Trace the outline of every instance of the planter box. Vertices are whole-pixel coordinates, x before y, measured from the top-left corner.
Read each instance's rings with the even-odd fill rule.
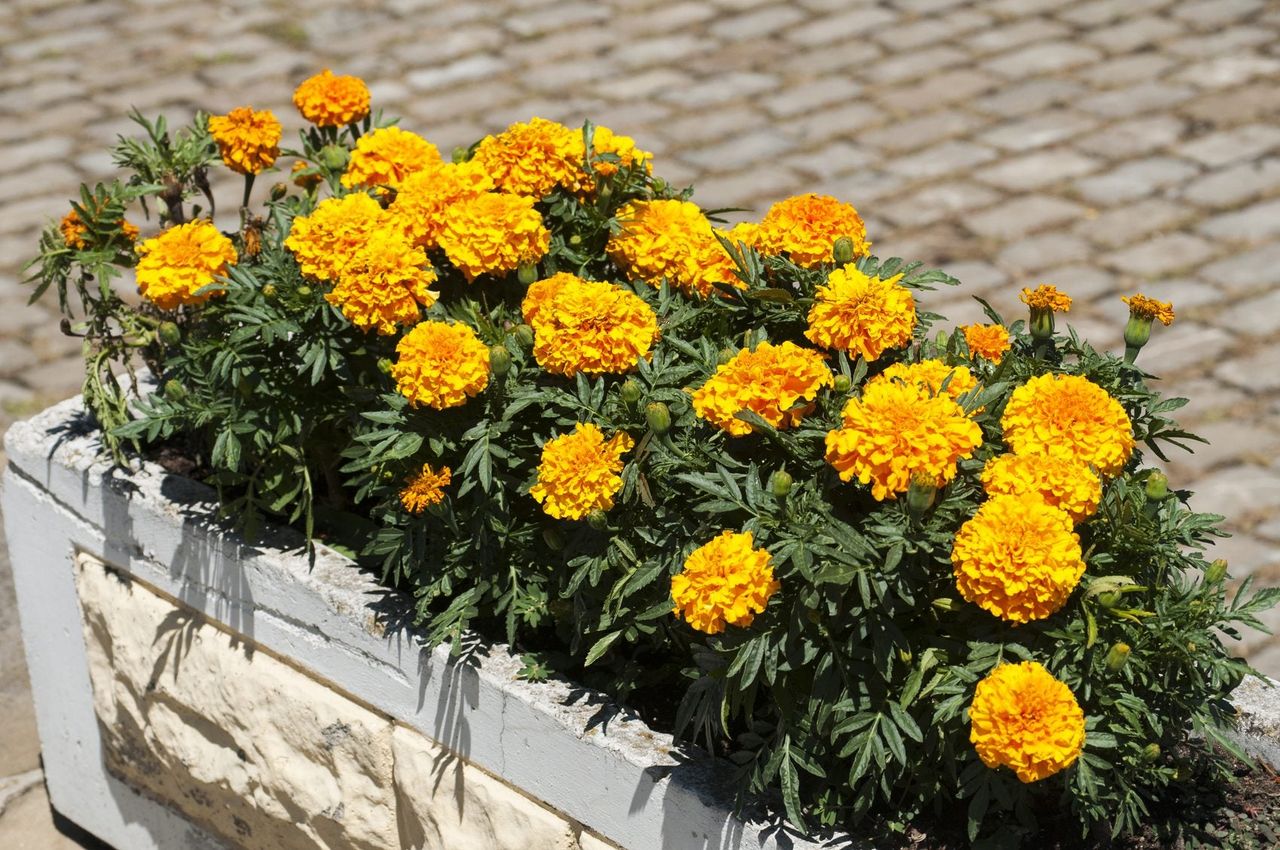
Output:
[[[78,399],[69,400],[9,429],[3,505],[50,796],[59,812],[120,850],[151,848],[449,848],[453,850],[602,850],[606,848],[818,848],[777,824],[748,823],[731,815],[720,766],[682,757],[669,737],[612,708],[604,696],[561,682],[533,684],[516,679],[519,662],[500,647],[476,652],[468,662],[452,663],[445,648],[428,651],[406,621],[410,607],[337,554],[321,549],[312,565],[301,551],[298,535],[282,530],[251,546],[213,523],[210,490],[147,463],[129,475],[103,461]],[[1242,744],[1280,766],[1280,699],[1256,680],[1238,691]]]

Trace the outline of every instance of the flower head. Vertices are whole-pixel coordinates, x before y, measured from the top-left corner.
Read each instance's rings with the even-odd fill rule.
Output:
[[[138,245],[139,260],[136,269],[136,281],[142,296],[161,309],[170,310],[182,305],[202,304],[223,290],[198,291],[211,284],[237,261],[237,253],[232,242],[209,221],[202,219],[172,227]]]
[[[1173,304],[1146,297],[1138,292],[1132,296],[1122,297],[1122,301],[1129,306],[1132,318],[1150,320],[1158,320],[1165,326],[1171,325],[1174,320]]]
[[[328,281],[335,281],[357,250],[368,240],[372,233],[385,227],[387,219],[386,213],[374,199],[363,193],[356,193],[340,198],[329,198],[319,203],[310,215],[294,219],[290,232],[284,243],[293,254],[304,274],[312,278]]]
[[[93,247],[98,239],[90,231],[88,226],[81,220],[74,207],[60,221],[59,230],[67,247],[78,250]],[[110,221],[97,221],[95,224],[114,227],[126,241],[131,243],[135,241],[140,232],[138,228],[123,218]],[[113,233],[107,241],[115,237]]]
[[[946,395],[956,400],[976,387],[978,383],[969,369],[963,365],[951,366],[938,359],[928,359],[915,363],[895,363],[871,381],[899,381],[925,388],[930,395],[938,395],[942,390],[942,386],[946,382]]]
[[[279,155],[279,145],[282,135],[282,126],[270,110],[256,111],[247,106],[233,109],[225,116],[210,116],[208,120],[208,130],[217,144],[223,162],[232,170],[245,175],[255,175],[271,166]]]
[[[324,179],[321,173],[311,164],[302,160],[296,160],[291,167],[291,173],[294,184],[305,190],[309,191],[317,187]]]
[[[411,405],[443,409],[459,406],[484,390],[489,381],[490,369],[489,349],[468,326],[437,321],[423,321],[413,328],[396,344],[397,360],[391,367],[391,376],[396,382],[397,390],[408,399]]]
[[[687,293],[706,297],[718,291],[718,287],[744,288],[745,284],[735,274],[735,265],[716,237],[710,221],[693,202],[671,199],[630,202],[618,210],[617,219],[621,229],[609,239],[607,250],[611,258],[633,279],[641,280],[657,288],[663,280]]]
[[[833,247],[836,240],[843,237],[851,239],[855,258],[869,253],[870,244],[866,239],[865,225],[854,207],[829,196],[810,193],[792,197],[775,203],[760,222],[760,248],[765,253],[779,255],[785,254],[796,264],[806,268],[812,268],[833,262]]]
[[[614,284],[583,280],[571,274],[562,272],[530,286],[523,304],[524,319],[535,331],[534,355],[538,363],[549,372],[573,378],[580,371],[588,374],[621,373],[634,369],[637,360],[647,356],[658,335],[657,317],[651,307],[635,294]]]
[[[535,117],[528,122],[512,124],[502,133],[485,137],[476,147],[474,159],[490,176],[500,191],[540,200],[558,186],[574,190],[583,177],[584,143],[582,133],[555,122]]]
[[[446,223],[445,211],[451,205],[461,200],[477,197],[493,190],[494,184],[486,172],[472,160],[461,164],[443,163],[429,165],[422,170],[407,175],[400,184],[395,198],[387,211],[395,225],[402,228],[411,241],[427,249],[435,248]]]
[[[436,280],[436,274],[429,264],[423,249],[412,245],[401,232],[387,228],[373,231],[366,242],[358,248],[341,272],[333,289],[325,295],[327,301],[338,308],[352,324],[364,331],[375,330],[381,335],[395,334],[398,326],[415,324],[421,317],[421,307],[429,307],[439,296],[428,287]]]
[[[834,379],[821,354],[786,341],[778,345],[762,341],[754,350],[744,349],[720,367],[708,381],[692,393],[692,405],[698,416],[737,436],[749,435],[754,430],[752,425],[735,417],[739,412],[752,411],[776,428],[783,429],[796,425],[810,408],[820,388],[833,386]]]
[[[970,739],[984,764],[993,769],[1002,766],[1012,769],[1022,782],[1029,783],[1048,777],[1072,765],[1082,752],[1085,740],[1085,721],[1083,712],[1071,690],[1037,662],[1027,661],[1016,664],[1001,664],[978,683],[969,712],[971,724]]]
[[[693,628],[708,634],[722,633],[726,626],[747,627],[753,622],[755,615],[764,611],[769,599],[781,586],[774,578],[770,555],[766,550],[755,548],[752,533],[727,530],[691,553],[685,561],[683,571],[672,577],[672,597],[675,604],[674,613],[682,617]]]
[[[1020,296],[1020,300],[1034,311],[1045,310],[1055,312],[1068,312],[1072,304],[1072,299],[1052,285],[1042,283],[1033,290],[1029,288],[1022,288]]]
[[[808,315],[809,327],[805,335],[818,345],[859,355],[869,362],[878,359],[885,351],[906,345],[911,339],[918,317],[911,292],[900,284],[901,274],[885,279],[869,276],[852,264],[831,271],[826,285],[818,287],[815,301]]]
[[[486,193],[458,200],[446,208],[444,225],[438,237],[438,243],[453,264],[471,281],[481,274],[506,274],[522,264],[537,262],[547,251],[550,244],[550,235],[532,197],[503,193]]]
[[[610,128],[598,125],[593,130],[593,151],[597,156],[601,154],[612,154],[618,157],[619,163],[599,160],[594,163],[594,169],[597,174],[608,177],[616,173],[620,167],[629,167],[639,164],[646,172],[651,172],[653,155],[638,148],[634,140],[630,137],[614,133]]]
[[[436,146],[414,133],[392,126],[372,130],[361,136],[352,152],[346,169],[341,178],[342,185],[348,188],[383,186],[398,188],[407,176],[440,164],[441,158]]]
[[[1065,511],[1050,505],[1036,492],[1019,495],[995,495],[980,506],[974,516],[962,525],[955,537],[952,560],[957,587],[962,597],[996,616],[1013,623],[1024,623],[1049,617],[1063,606],[1080,580],[1085,568],[1078,536],[1074,533],[1072,519]]]
[[[543,447],[536,483],[529,491],[549,516],[562,519],[581,519],[596,510],[606,511],[612,508],[614,496],[622,489],[622,480],[619,474],[623,466],[621,456],[633,447],[635,441],[627,434],[621,431],[606,441],[599,427],[589,423],[578,423],[572,433],[558,436],[548,441]]]
[[[1008,330],[1001,325],[995,324],[970,324],[961,328],[971,356],[983,358],[997,364],[1002,360],[1004,355],[1011,348],[1011,339]]]
[[[320,127],[340,126],[362,120],[369,114],[370,102],[370,92],[363,81],[353,76],[334,76],[328,68],[309,78],[299,85],[293,96],[293,103],[306,120]]]
[[[419,473],[411,477],[399,495],[402,506],[410,514],[420,514],[429,507],[443,501],[444,496],[443,488],[451,483],[452,476],[451,469],[447,466],[443,466],[437,471],[429,464],[424,464]]]
[[[1117,475],[1131,456],[1134,445],[1131,421],[1122,406],[1103,389],[1082,376],[1046,374],[1031,379],[1011,393],[1002,418],[1005,442],[1015,454],[1038,455],[1045,454],[1068,458],[1097,468],[1103,476]]]
[[[989,460],[982,471],[981,480],[987,495],[1013,495],[1034,494],[1039,496],[1048,504],[1064,511],[1077,523],[1085,521],[1096,511],[1101,499],[1101,481],[1088,465],[1075,460],[1047,455],[1028,455],[1004,454]]]
[[[873,497],[878,500],[893,498],[909,489],[913,479],[930,482],[938,488],[954,478],[957,460],[971,456],[982,440],[981,429],[948,394],[935,395],[925,386],[878,379],[867,383],[860,398],[850,399],[843,411],[843,426],[828,433],[825,441],[826,459],[846,482],[855,477],[862,483],[871,485]]]

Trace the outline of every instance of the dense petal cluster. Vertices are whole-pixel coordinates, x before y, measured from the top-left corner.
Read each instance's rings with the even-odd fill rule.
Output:
[[[361,136],[357,142],[341,180],[342,185],[348,188],[384,186],[396,189],[410,175],[441,164],[441,157],[435,145],[418,135],[395,126],[375,129]]]
[[[1040,780],[1071,766],[1082,752],[1086,736],[1084,714],[1071,690],[1037,662],[1025,661],[1017,664],[1001,664],[977,684],[969,712],[971,725],[970,739],[983,762],[990,768],[1009,767],[1024,784]]]
[[[512,124],[500,134],[487,136],[477,145],[474,159],[490,176],[500,191],[540,200],[558,186],[575,190],[582,178],[585,147],[582,133],[555,122],[535,117],[528,122]]]
[[[753,426],[735,416],[740,412],[753,411],[775,428],[784,429],[796,425],[808,411],[821,388],[833,386],[834,378],[820,353],[786,342],[777,345],[761,341],[754,350],[744,349],[717,369],[714,375],[692,394],[692,405],[697,415],[738,437],[752,433]]]
[[[229,266],[238,262],[234,244],[209,221],[202,219],[172,227],[138,245],[137,250],[140,258],[136,267],[136,282],[141,295],[161,309],[170,310],[180,306],[202,304],[214,295],[221,294],[223,290],[213,289],[198,293],[202,288],[214,283],[217,277],[224,274]]]
[[[1003,620],[1020,624],[1049,617],[1063,606],[1080,580],[1085,568],[1078,536],[1074,533],[1072,519],[1065,511],[1050,505],[1036,492],[1019,495],[995,495],[980,506],[974,516],[962,525],[955,537],[952,560],[957,587],[962,597]]]
[[[656,313],[643,299],[615,284],[584,280],[563,272],[531,285],[523,303],[523,318],[535,331],[534,356],[539,364],[550,373],[573,377],[582,371],[588,374],[621,373],[633,370],[638,359],[647,356],[659,333]]]
[[[846,482],[856,477],[862,484],[871,484],[874,499],[885,500],[907,491],[913,478],[931,479],[935,486],[941,486],[955,477],[957,460],[970,457],[982,441],[981,429],[949,395],[933,395],[925,386],[875,379],[867,383],[860,398],[850,399],[843,409],[843,426],[828,433],[825,441],[826,459]]]
[[[1122,405],[1103,389],[1082,376],[1046,374],[1031,379],[1013,391],[1006,405],[1002,420],[1005,442],[1014,453],[1033,455],[1048,454],[1075,460],[1095,467],[1105,476],[1118,475],[1134,449],[1132,424]]]
[[[532,197],[498,192],[482,194],[456,201],[446,209],[445,221],[437,242],[450,261],[470,281],[483,274],[503,274],[515,270],[519,265],[538,262],[550,247],[550,235]]]
[[[310,215],[296,218],[284,243],[293,254],[303,274],[319,280],[332,281],[337,279],[353,255],[370,237],[374,232],[384,228],[387,222],[387,215],[377,201],[362,192],[339,198],[330,198],[319,203]]]
[[[441,503],[444,498],[443,488],[449,485],[452,479],[452,470],[447,466],[442,466],[438,471],[429,464],[424,464],[419,473],[410,478],[399,494],[401,503],[406,512],[413,514],[420,514],[433,505]]]
[[[394,226],[401,228],[414,243],[427,249],[435,248],[446,223],[445,211],[453,204],[462,200],[477,197],[494,189],[493,181],[483,169],[473,161],[456,164],[443,162],[408,175],[399,185],[395,199],[387,209]]]
[[[725,630],[726,625],[745,627],[751,625],[755,615],[764,611],[771,596],[779,590],[781,584],[774,578],[770,555],[766,550],[755,548],[752,533],[727,530],[692,552],[686,560],[682,571],[672,577],[672,597],[675,604],[674,613],[681,617],[693,628],[708,634],[718,634]]]
[[[375,330],[381,335],[395,334],[398,326],[415,324],[421,317],[421,307],[429,307],[439,296],[428,287],[438,279],[422,248],[412,245],[400,231],[383,229],[373,232],[345,266],[332,290],[324,295],[327,301],[338,308],[352,324],[364,331]]]
[[[1174,320],[1174,312],[1172,304],[1147,297],[1137,292],[1132,296],[1122,297],[1122,301],[1129,306],[1131,315],[1136,318],[1150,320],[1158,320],[1165,326],[1171,325]]]
[[[78,250],[83,250],[92,246],[93,239],[88,228],[73,207],[61,220],[59,224],[59,230],[67,247]],[[139,234],[139,228],[122,218],[113,223],[118,229],[121,236],[129,242],[135,241]]]
[[[438,321],[424,321],[411,329],[396,345],[397,360],[390,368],[398,391],[413,405],[442,409],[459,406],[486,389],[490,375],[490,361],[488,349],[469,326]]]
[[[1089,466],[1076,460],[1046,455],[1028,455],[1004,454],[991,459],[986,464],[981,475],[982,484],[988,495],[1014,495],[1035,494],[1044,499],[1046,503],[1065,511],[1075,523],[1083,522],[1096,512],[1102,496],[1101,481]]]
[[[915,363],[897,363],[890,366],[872,381],[897,381],[922,387],[932,395],[938,395],[942,390],[942,385],[946,383],[946,394],[955,400],[977,387],[977,382],[970,370],[964,365],[952,366],[939,359],[928,359]]]
[[[808,315],[807,337],[818,345],[860,356],[869,362],[877,360],[885,351],[905,346],[911,339],[917,322],[915,303],[910,291],[900,284],[901,274],[885,279],[867,275],[852,264],[831,271],[826,285],[818,287],[814,303]]]
[[[812,268],[833,262],[833,246],[836,240],[846,237],[852,241],[854,257],[861,257],[869,253],[870,244],[867,240],[864,222],[854,207],[833,197],[810,193],[792,197],[775,203],[761,220],[759,227],[759,247],[762,252],[775,255],[786,255],[796,264],[806,268]]]
[[[982,358],[997,364],[1002,360],[1004,355],[1011,348],[1011,338],[1007,329],[1001,325],[995,324],[972,324],[961,327],[968,349],[973,357]]]
[[[217,145],[223,162],[232,170],[245,175],[255,175],[272,166],[279,154],[279,145],[282,135],[282,126],[270,110],[256,111],[247,106],[233,109],[225,116],[209,116],[208,129]]]
[[[1072,299],[1052,285],[1042,284],[1033,289],[1023,288],[1020,294],[1020,300],[1034,311],[1069,312],[1072,303]]]
[[[710,222],[696,204],[688,201],[665,199],[632,202],[619,209],[617,218],[622,230],[609,239],[607,250],[611,258],[623,268],[632,279],[640,280],[656,287],[665,281],[687,293],[710,297],[720,287],[741,288],[745,286],[735,273],[735,265],[716,237]]]
[[[627,434],[621,431],[606,441],[600,429],[592,423],[577,423],[574,432],[549,439],[543,447],[536,482],[530,492],[548,515],[561,519],[581,519],[596,510],[607,511],[613,507],[615,496],[623,486],[620,472],[623,466],[622,455],[633,447],[635,441]]]
[[[369,114],[370,102],[370,92],[362,80],[353,76],[332,74],[328,68],[301,83],[294,92],[293,103],[306,120],[320,127],[340,126],[362,120]]]
[[[601,160],[594,163],[594,171],[601,176],[610,176],[617,172],[619,166],[628,167],[639,164],[645,171],[652,172],[653,154],[638,148],[633,138],[615,133],[608,127],[598,125],[594,127],[592,145],[593,151],[597,156],[601,154],[612,154],[618,157],[619,163]]]

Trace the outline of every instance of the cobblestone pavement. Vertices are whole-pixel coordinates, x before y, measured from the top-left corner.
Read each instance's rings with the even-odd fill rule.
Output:
[[[676,182],[695,182],[704,207],[743,206],[758,215],[771,201],[802,190],[835,194],[863,211],[880,255],[901,254],[944,266],[967,283],[966,291],[926,305],[963,322],[979,315],[967,293],[983,294],[1008,314],[1018,314],[1017,287],[1049,280],[1077,298],[1071,323],[1096,344],[1117,347],[1126,311],[1117,296],[1137,289],[1175,303],[1180,318],[1144,351],[1142,365],[1164,376],[1168,391],[1193,398],[1182,420],[1213,444],[1170,465],[1174,485],[1195,490],[1194,505],[1229,515],[1235,536],[1219,547],[1237,574],[1280,584],[1280,124],[1280,4],[1266,0],[897,0],[714,0],[498,0],[243,0],[198,4],[168,0],[8,0],[0,13],[0,427],[76,389],[80,368],[75,341],[60,336],[49,311],[25,308],[19,270],[44,220],[61,215],[78,184],[111,175],[106,145],[133,128],[123,116],[130,105],[184,121],[195,108],[219,111],[247,103],[272,108],[291,130],[302,123],[288,101],[294,83],[324,66],[365,77],[379,104],[446,150],[534,114],[575,124],[588,117],[634,137],[657,154],[658,171]],[[1280,641],[1255,636],[1243,645],[1262,669],[1280,676]]]

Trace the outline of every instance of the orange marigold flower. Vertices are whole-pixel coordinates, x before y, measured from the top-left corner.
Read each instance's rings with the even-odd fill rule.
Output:
[[[751,625],[755,615],[764,611],[770,598],[780,589],[780,583],[774,577],[770,554],[764,549],[755,548],[752,533],[727,530],[691,553],[685,561],[683,571],[672,577],[672,597],[675,604],[673,613],[683,618],[693,628],[708,634],[722,633],[726,626],[746,627]]]
[[[885,279],[869,276],[850,263],[829,273],[827,284],[818,287],[814,303],[809,312],[807,338],[821,346],[862,356],[867,362],[875,361],[886,351],[904,346],[911,340],[917,319],[915,303],[910,291],[900,284],[901,274]]]
[[[535,331],[534,355],[538,363],[549,372],[572,378],[582,371],[588,374],[621,373],[633,370],[638,359],[647,356],[658,335],[657,317],[651,307],[635,294],[614,284],[584,280],[564,272],[530,285],[523,303],[524,319]]]
[[[633,447],[634,441],[627,433],[619,432],[607,441],[599,428],[591,423],[578,423],[573,433],[561,435],[547,441],[543,447],[535,485],[531,488],[530,493],[550,516],[561,519],[581,519],[596,510],[607,511],[613,507],[615,495],[622,489],[622,480],[619,474],[623,466],[621,456]]]
[[[474,159],[491,177],[500,191],[540,199],[557,187],[576,189],[582,177],[585,148],[582,133],[555,122],[535,117],[528,122],[512,124],[502,133],[485,137],[476,147]]]
[[[524,264],[537,262],[549,249],[550,235],[532,197],[503,193],[486,193],[458,200],[446,208],[444,225],[438,237],[438,245],[469,282],[482,274],[505,274]]]
[[[718,291],[718,287],[744,288],[745,284],[735,274],[736,267],[716,237],[711,223],[694,202],[672,200],[632,201],[618,210],[617,217],[621,231],[610,237],[607,248],[610,257],[633,279],[641,280],[657,288],[664,281],[687,293],[706,297]]]
[[[89,248],[94,240],[87,227],[73,207],[60,221],[59,228],[67,247],[78,250]],[[140,231],[136,226],[122,218],[109,223],[117,228],[121,236],[129,242],[135,241]]]
[[[1080,580],[1085,568],[1078,536],[1074,533],[1072,519],[1065,511],[1050,505],[1036,492],[1019,495],[995,495],[980,506],[974,516],[961,526],[953,543],[952,560],[957,587],[962,597],[996,616],[1013,623],[1024,623],[1049,617],[1063,606]]]
[[[420,514],[433,505],[441,503],[444,498],[443,488],[451,483],[452,476],[451,469],[447,466],[443,466],[437,471],[429,464],[424,464],[420,472],[409,479],[406,486],[399,493],[402,506],[410,514]]]
[[[1082,752],[1086,737],[1084,714],[1071,690],[1037,662],[1026,661],[1015,664],[1001,664],[978,683],[969,712],[971,724],[970,739],[984,764],[993,769],[1003,766],[1012,769],[1022,782],[1029,783],[1048,777],[1072,765]]]
[[[714,375],[692,394],[692,405],[697,415],[735,436],[743,436],[753,432],[753,425],[735,417],[744,410],[754,412],[775,428],[784,429],[797,425],[811,408],[819,390],[834,385],[834,378],[820,353],[786,342],[776,345],[762,341],[754,350],[744,349],[717,369]]]
[[[761,242],[761,234],[760,225],[752,222],[739,222],[727,230],[715,229],[715,233],[722,236],[730,242],[736,244],[740,243],[752,248],[759,250]]]
[[[1034,311],[1069,312],[1072,303],[1072,299],[1052,285],[1042,283],[1033,290],[1029,288],[1022,288],[1020,296],[1020,300]]]
[[[646,172],[651,172],[653,155],[638,148],[634,140],[630,137],[614,133],[610,128],[597,125],[593,132],[593,150],[596,155],[611,154],[618,156],[619,163],[597,160],[594,164],[594,171],[601,176],[612,176],[620,167],[642,166]]]
[[[334,76],[328,68],[309,78],[299,85],[293,96],[293,103],[306,120],[320,127],[340,126],[363,120],[370,112],[370,92],[362,80],[353,76]]]
[[[170,310],[182,305],[199,305],[224,291],[219,289],[200,290],[214,283],[217,277],[226,273],[227,267],[238,262],[234,244],[209,221],[202,219],[172,227],[138,245],[137,250],[140,258],[135,269],[137,285],[142,296],[161,309]]]
[[[428,249],[436,248],[446,222],[445,211],[450,205],[465,199],[477,197],[494,189],[493,181],[477,163],[470,161],[458,164],[441,163],[406,176],[399,186],[395,199],[388,209],[389,215],[414,243]]]
[[[969,369],[964,365],[951,366],[938,359],[928,359],[915,363],[895,363],[871,381],[898,381],[919,386],[927,389],[929,394],[936,395],[941,392],[943,382],[947,383],[946,394],[954,400],[977,387],[977,382]]]
[[[411,405],[443,409],[459,406],[486,389],[490,375],[490,351],[469,326],[437,321],[423,321],[413,328],[396,344],[397,360],[391,367],[391,376],[396,382],[397,390],[408,399]]]
[[[796,264],[806,268],[812,268],[833,262],[833,247],[836,240],[846,236],[852,241],[855,258],[869,254],[870,243],[866,239],[865,224],[854,207],[829,196],[810,193],[792,197],[775,203],[768,211],[760,223],[760,248],[764,253],[776,255],[786,254]]]
[[[935,396],[921,385],[874,379],[865,385],[861,397],[850,399],[842,410],[843,426],[826,434],[826,458],[845,482],[857,477],[862,484],[870,484],[875,500],[894,498],[909,489],[913,478],[930,479],[935,486],[942,486],[955,477],[957,460],[970,457],[982,441],[981,429],[949,395]]]
[[[1131,422],[1123,407],[1103,389],[1082,376],[1047,374],[1033,378],[1013,391],[1006,405],[1002,420],[1005,442],[1015,454],[1038,455],[1045,454],[1068,458],[1096,467],[1102,475],[1113,476],[1120,472],[1132,453],[1134,442]]]
[[[1001,325],[995,324],[970,324],[961,328],[971,356],[984,358],[994,363],[998,364],[1011,346],[1011,339],[1008,330]]]
[[[322,175],[311,164],[304,161],[299,160],[294,162],[291,171],[294,184],[308,191],[319,185],[323,180]]]
[[[341,180],[343,186],[349,188],[383,186],[397,189],[408,176],[440,164],[441,157],[435,145],[414,133],[392,126],[375,129],[361,136],[357,142]]]
[[[1132,296],[1122,297],[1122,301],[1129,306],[1131,315],[1136,318],[1148,320],[1158,320],[1165,326],[1171,325],[1174,320],[1174,312],[1172,304],[1147,297],[1138,293]]]
[[[1045,455],[1027,455],[1005,454],[988,460],[981,475],[982,484],[988,495],[1012,495],[1035,494],[1044,499],[1046,503],[1065,511],[1075,523],[1083,522],[1097,510],[1102,495],[1100,478],[1086,464],[1070,459]]]
[[[270,110],[256,111],[247,106],[233,109],[225,116],[212,115],[208,120],[208,130],[217,144],[223,162],[232,170],[244,175],[255,175],[272,166],[279,154],[279,145],[282,135],[282,126]]]
[[[304,274],[318,280],[335,281],[357,250],[368,240],[372,233],[385,227],[387,223],[387,215],[377,201],[362,192],[339,198],[330,198],[319,203],[311,214],[294,219],[290,232],[284,243],[293,254]]]
[[[402,233],[388,228],[374,231],[343,268],[333,289],[325,295],[326,300],[339,309],[352,324],[364,331],[374,330],[383,335],[395,334],[397,326],[415,324],[421,317],[421,307],[430,307],[439,296],[428,287],[437,279],[422,248],[412,245]]]

